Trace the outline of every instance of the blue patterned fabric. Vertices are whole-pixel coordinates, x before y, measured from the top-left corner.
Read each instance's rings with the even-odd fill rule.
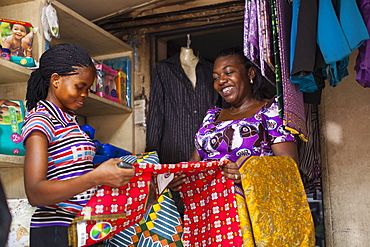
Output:
[[[183,231],[181,218],[174,201],[170,192],[166,189],[158,199],[146,212],[142,220],[138,223],[124,230],[113,236],[113,238],[105,240],[104,243],[106,247],[151,247],[173,246],[182,247],[182,235]],[[141,162],[155,164],[159,164],[159,159],[156,154],[143,157],[140,155],[129,155],[121,157],[120,158],[129,163],[139,163]]]
[[[166,190],[157,201],[145,214],[144,218],[138,223],[125,230],[124,230],[117,234],[111,239],[109,239],[104,242],[106,247],[124,247],[128,246],[147,247],[152,247],[173,246],[182,247],[182,222],[174,201],[169,191]]]

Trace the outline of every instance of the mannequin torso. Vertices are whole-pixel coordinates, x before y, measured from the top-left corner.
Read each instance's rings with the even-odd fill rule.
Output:
[[[180,57],[180,61],[181,65],[184,70],[184,71],[192,83],[193,87],[194,88],[195,88],[196,82],[196,67],[199,60],[200,59],[196,56],[194,54],[192,49],[184,47],[181,47]]]

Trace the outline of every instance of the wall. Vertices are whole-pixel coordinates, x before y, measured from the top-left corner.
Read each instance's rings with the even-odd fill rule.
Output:
[[[350,63],[348,67],[350,75],[346,77],[335,87],[326,86],[323,93],[323,99],[319,109],[321,126],[322,142],[323,172],[324,199],[327,246],[354,247],[358,247],[369,246],[370,238],[370,198],[369,194],[370,182],[370,154],[369,150],[370,144],[370,133],[369,129],[370,115],[370,89],[363,88],[355,79],[356,74],[353,68],[357,54],[355,53],[350,56]]]

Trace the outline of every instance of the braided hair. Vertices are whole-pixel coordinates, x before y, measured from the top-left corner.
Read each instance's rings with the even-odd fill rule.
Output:
[[[254,98],[260,101],[264,99],[271,99],[276,92],[276,91],[273,85],[266,80],[262,75],[260,69],[257,68],[244,54],[243,48],[238,46],[239,47],[234,47],[225,49],[219,52],[216,56],[216,60],[221,57],[231,56],[232,55],[236,56],[239,60],[245,67],[246,71],[248,71],[251,67],[254,69],[255,73],[254,83],[252,85]]]
[[[45,100],[48,94],[50,83],[51,74],[56,73],[62,76],[78,74],[76,71],[77,67],[91,67],[95,69],[95,67],[89,54],[82,48],[74,44],[63,43],[65,44],[58,44],[53,46],[48,50],[43,53],[40,59],[39,68],[32,73],[28,81],[26,97],[26,106],[28,111],[34,108],[39,100]]]

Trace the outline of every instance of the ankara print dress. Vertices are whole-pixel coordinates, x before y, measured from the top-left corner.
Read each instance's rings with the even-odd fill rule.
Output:
[[[242,119],[217,122],[217,118],[222,109],[218,108],[208,110],[201,126],[195,137],[195,145],[202,160],[217,159],[226,158],[234,162],[236,162],[240,156],[273,156],[271,145],[275,143],[290,141],[295,141],[294,136],[288,131],[284,129],[283,121],[279,116],[278,105],[276,97],[265,104],[253,117]]]
[[[222,110],[221,108],[213,109],[209,109],[198,132],[195,137],[195,145],[202,160],[217,160],[226,158],[231,161],[235,162],[242,156],[246,158],[253,156],[274,156],[271,145],[275,143],[296,140],[289,131],[285,130],[279,115],[278,105],[276,97],[265,104],[253,117],[237,120],[217,122],[217,118]],[[223,180],[215,180],[210,183],[210,187],[215,186],[215,181],[221,182],[226,189],[221,193],[227,198],[222,206],[222,200],[218,200],[218,207],[225,210],[224,214],[232,215],[232,210],[236,209],[237,213],[231,221],[237,223],[239,230],[235,231],[235,228],[229,228],[236,234],[221,237],[211,232],[209,234],[211,239],[223,238],[230,239],[234,239],[233,246],[246,246],[247,241],[249,241],[252,230],[243,209],[244,194],[242,186],[234,183],[222,176]],[[217,215],[212,225],[217,226]],[[243,244],[237,244],[242,237]],[[223,245],[212,244],[212,246],[221,246]],[[185,227],[186,225],[187,217],[185,217]],[[193,219],[188,219],[191,223]],[[230,184],[232,188],[229,188]]]

